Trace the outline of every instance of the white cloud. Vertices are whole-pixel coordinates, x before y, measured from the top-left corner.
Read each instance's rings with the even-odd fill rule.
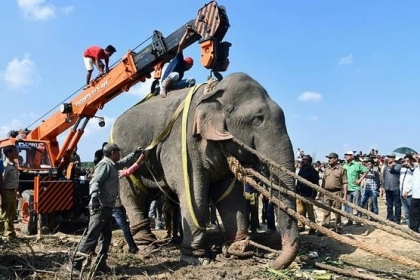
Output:
[[[311,101],[318,101],[322,99],[322,95],[318,93],[308,91],[301,94],[298,98],[299,101],[304,101],[302,102]]]
[[[20,59],[15,57],[12,61],[9,62],[4,73],[3,72],[3,77],[8,86],[13,89],[21,89],[35,84],[39,82],[40,78],[38,74],[37,68],[34,62],[30,59],[27,53],[24,58]]]
[[[18,0],[17,2],[19,7],[23,12],[24,16],[29,19],[38,20],[47,20],[55,17],[55,12],[56,8],[53,5],[45,3],[45,1],[43,0]]]
[[[17,0],[18,7],[21,9],[25,18],[37,21],[49,20],[55,18],[58,13],[68,14],[74,10],[74,6],[58,7],[48,3],[44,0]]]
[[[144,82],[140,82],[135,85],[136,86],[131,87],[127,94],[138,96],[141,98],[147,95],[150,91],[152,83],[154,80],[155,79],[151,78],[149,79],[148,79]]]
[[[8,137],[7,136],[7,134],[12,130],[18,130],[23,128],[23,125],[21,120],[17,119],[13,119],[10,123],[11,124],[5,124],[7,125],[0,126],[0,138]]]
[[[350,54],[346,56],[341,58],[338,64],[339,65],[346,65],[353,64],[353,54]]]

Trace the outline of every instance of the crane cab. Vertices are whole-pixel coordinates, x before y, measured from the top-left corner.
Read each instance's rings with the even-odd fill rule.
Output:
[[[20,196],[17,211],[20,231],[26,234],[32,234],[42,227],[45,226],[52,228],[60,218],[71,219],[76,218],[86,211],[86,208],[89,201],[89,181],[81,181],[76,175],[71,178],[66,178],[64,172],[55,167],[49,141],[20,139],[12,138],[0,139],[0,148],[1,156],[4,162],[5,158],[3,152],[3,148],[7,146],[12,145],[16,147],[18,152],[18,157],[16,163],[20,173],[19,178],[19,190]]]

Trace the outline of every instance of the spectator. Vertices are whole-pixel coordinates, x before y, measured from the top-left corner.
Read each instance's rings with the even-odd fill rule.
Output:
[[[209,207],[209,223],[207,227],[211,229],[216,229],[216,223],[217,217],[216,208],[213,202],[211,200]]]
[[[267,224],[267,229],[264,233],[270,235],[276,232],[275,215],[276,209],[277,209],[275,204],[267,198],[263,196],[262,200],[263,206],[263,222],[264,220],[264,216]],[[270,172],[266,165],[262,164],[260,169],[260,173],[266,177],[270,177]],[[269,189],[268,185],[263,184],[265,189]]]
[[[257,233],[257,229],[261,226],[259,225],[258,210],[258,193],[252,186],[248,184],[244,184],[244,195],[246,200],[247,218],[248,224],[250,225],[250,229],[252,233]]]
[[[18,157],[18,151],[14,145],[10,145],[3,148],[3,153],[6,158],[1,169],[2,171],[2,179],[1,192],[0,190],[2,204],[1,205],[2,212],[5,213],[4,222],[4,236],[8,238],[16,238],[16,233],[14,227],[13,222],[16,218],[17,200],[17,196],[20,196],[19,191],[19,176],[20,174],[15,161]]]
[[[303,155],[304,155],[304,152],[299,148],[297,148],[296,156],[296,160],[301,160]]]
[[[70,157],[70,162],[73,162],[81,164],[81,160],[79,154],[77,152],[77,148],[78,150],[77,146],[76,146],[73,152]]]
[[[329,162],[325,169],[324,176],[321,187],[330,192],[335,196],[341,198],[346,199],[347,195],[347,175],[346,171],[339,162],[337,153],[332,152],[327,156]],[[324,204],[328,206],[333,207],[338,210],[341,210],[343,204],[327,196],[324,196]],[[324,210],[324,215],[322,223],[323,227],[330,227],[330,222],[331,212],[327,210]],[[341,216],[338,212],[335,215],[335,230],[337,233],[341,233]]]
[[[347,198],[346,200],[356,205],[360,206],[361,194],[361,183],[368,173],[368,169],[359,162],[354,159],[354,155],[353,151],[349,151],[345,153],[345,158],[346,162],[344,163],[343,168],[346,169],[347,177]],[[353,208],[346,206],[345,207],[345,211],[353,216]],[[353,220],[349,219],[346,225],[353,225]],[[356,223],[357,226],[360,226],[360,223]],[[361,213],[356,213],[359,215]]]
[[[405,221],[408,227],[410,227],[409,220],[410,222],[410,211],[409,211],[412,198],[412,177],[414,169],[413,163],[413,159],[411,155],[406,155],[403,160],[403,161],[400,173],[400,184],[399,189],[400,187],[401,201],[402,207],[404,214]]]
[[[303,155],[302,160],[301,167],[298,174],[301,177],[316,185],[320,184],[319,183],[319,176],[318,171],[315,170],[312,165],[312,157],[308,155]],[[312,204],[303,201],[297,198],[296,203],[297,211],[300,215],[304,216],[308,215],[309,220],[316,223],[314,210]],[[296,185],[296,193],[306,198],[315,199],[317,193],[314,189],[299,181],[298,181]],[[298,220],[298,225],[299,231],[305,231],[305,226]],[[314,234],[315,230],[311,228],[308,234]]]
[[[139,249],[136,244],[131,233],[128,221],[127,220],[126,212],[124,207],[121,203],[119,196],[116,201],[115,206],[112,210],[112,215],[115,220],[122,231],[125,239],[129,248],[129,252],[133,254],[139,253]]]
[[[102,159],[104,155],[103,150],[104,146],[108,144],[108,142],[103,142],[102,147],[102,148],[96,151],[94,155],[94,159],[93,161],[95,165],[96,166]]]
[[[419,155],[415,154],[414,156],[413,154],[414,164],[414,168],[412,180],[412,198],[409,211],[410,211],[409,219],[410,219],[409,225],[410,229],[416,232],[419,232],[420,224],[420,176]]]
[[[95,65],[99,72],[98,76],[102,75],[109,72],[109,59],[116,51],[115,47],[109,45],[104,49],[98,46],[92,46],[86,49],[83,54],[84,62],[85,66],[87,70],[85,90],[90,84],[91,76]],[[104,60],[105,64],[101,61]]]
[[[166,235],[163,239],[171,238],[171,242],[180,243],[182,240],[182,228],[180,220],[180,208],[178,199],[175,193],[169,192],[168,194],[164,195],[163,200],[164,198],[163,209],[163,214],[165,222],[166,231]]]
[[[385,191],[387,210],[387,219],[396,223],[400,225],[401,217],[401,202],[399,184],[400,177],[401,165],[395,162],[396,154],[392,153],[387,156],[387,162],[383,169],[383,187]]]
[[[372,159],[368,159],[370,160],[366,161],[366,166],[368,170],[368,173],[364,181],[363,188],[363,192],[361,202],[361,208],[365,208],[369,199],[370,198],[372,202],[372,206],[371,210],[374,214],[378,214],[378,200],[377,202],[378,193],[380,186],[380,176],[379,172],[374,170],[374,162]]]
[[[163,205],[163,200],[162,195],[159,195],[159,197],[151,202],[148,215],[151,220],[153,226],[154,225],[155,230],[163,230],[164,228],[162,217]]]
[[[184,72],[190,70],[193,65],[193,59],[189,57],[183,58],[183,50],[185,46],[188,34],[194,30],[190,26],[186,26],[185,32],[179,43],[176,55],[169,63],[162,78],[160,93],[161,97],[164,98],[167,96],[167,92],[171,89],[175,89],[194,86],[196,80],[191,78],[183,80]]]
[[[23,129],[21,129],[18,131],[18,135],[15,137],[18,139],[26,139],[27,137],[27,131]]]

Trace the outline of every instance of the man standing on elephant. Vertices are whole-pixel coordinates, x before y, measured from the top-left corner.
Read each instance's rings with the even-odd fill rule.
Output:
[[[103,236],[102,246],[98,256],[100,261],[98,265],[98,270],[102,272],[109,272],[110,270],[106,263],[108,251],[112,236],[112,210],[115,208],[119,193],[119,177],[118,170],[131,163],[136,156],[143,151],[139,148],[134,152],[120,160],[120,149],[115,143],[109,143],[104,146],[103,150],[104,154],[104,158],[96,165],[94,175],[90,183],[90,192],[91,200],[89,204],[90,210],[89,224],[86,232],[83,236],[80,242],[79,251],[77,252],[72,264],[74,270],[80,270],[82,267],[82,263],[84,260],[83,267],[89,266],[91,260],[91,256],[95,253],[96,246],[101,235]]]
[[[183,50],[185,46],[187,37],[190,32],[194,30],[189,26],[186,26],[186,30],[184,34],[179,43],[176,55],[170,62],[163,75],[161,85],[160,94],[162,98],[166,98],[168,90],[194,86],[195,84],[195,79],[190,78],[183,80],[184,72],[189,70],[193,65],[193,59],[190,57],[183,58]]]

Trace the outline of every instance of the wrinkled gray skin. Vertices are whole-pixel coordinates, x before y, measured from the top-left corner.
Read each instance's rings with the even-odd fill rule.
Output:
[[[189,112],[187,137],[189,162],[188,166],[190,184],[192,189],[194,210],[200,225],[205,228],[208,215],[209,198],[216,201],[228,187],[233,178],[233,174],[229,170],[222,148],[227,150],[244,164],[253,164],[258,160],[229,139],[233,136],[290,170],[294,170],[294,152],[287,132],[283,111],[268,95],[263,87],[245,73],[235,73],[222,80],[212,92],[204,93],[204,85],[199,89],[193,98]],[[141,238],[151,232],[147,220],[147,208],[157,187],[146,166],[148,166],[161,186],[168,187],[179,196],[184,237],[182,244],[183,254],[197,256],[196,252],[203,248],[204,230],[197,229],[193,224],[191,214],[188,208],[183,176],[181,150],[181,117],[179,117],[168,136],[153,149],[147,152],[146,164],[136,171],[135,176],[140,179],[148,189],[148,195],[137,189],[124,178],[121,182],[121,199],[126,208],[133,232],[138,234],[134,237]],[[177,107],[186,98],[189,88],[169,92],[168,97],[164,99],[158,96],[153,98],[130,109],[116,120],[112,134],[113,142],[117,143],[125,154],[139,146],[147,147],[166,125]],[[216,204],[229,240],[240,240],[248,236],[247,223],[245,217],[245,203],[242,186],[238,184],[226,199]],[[281,235],[282,254],[271,265],[276,268],[286,267],[294,260],[298,250],[298,233],[296,221],[281,211],[277,217],[278,224],[277,229]],[[289,176],[283,176],[281,184],[292,190],[294,189],[294,180]],[[295,199],[281,196],[281,200],[289,207],[295,209]]]

